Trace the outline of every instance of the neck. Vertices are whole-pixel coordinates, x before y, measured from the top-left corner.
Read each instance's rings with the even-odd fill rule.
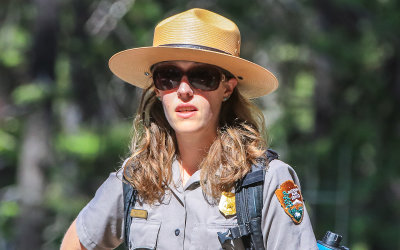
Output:
[[[190,135],[176,135],[179,152],[180,161],[182,173],[182,179],[185,184],[186,180],[198,170],[200,164],[208,152],[209,149],[216,137],[216,133],[208,136],[200,135],[191,133]]]

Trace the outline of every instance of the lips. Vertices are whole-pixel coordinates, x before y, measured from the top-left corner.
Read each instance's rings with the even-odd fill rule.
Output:
[[[177,112],[189,112],[198,111],[198,109],[194,106],[190,104],[181,104],[177,106],[175,110]]]
[[[195,115],[196,111],[198,111],[198,110],[194,105],[188,104],[181,104],[176,107],[175,112],[177,112],[177,116],[181,118],[186,119],[191,117]]]

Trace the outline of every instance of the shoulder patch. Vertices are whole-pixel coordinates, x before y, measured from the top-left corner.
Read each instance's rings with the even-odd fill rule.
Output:
[[[295,224],[300,224],[303,218],[303,206],[304,208],[303,199],[300,190],[296,184],[292,180],[288,180],[283,183],[280,186],[275,192],[275,194],[279,201],[282,207],[285,211],[291,218]]]

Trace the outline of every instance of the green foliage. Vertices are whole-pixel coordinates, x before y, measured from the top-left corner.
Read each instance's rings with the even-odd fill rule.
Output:
[[[293,90],[291,91],[292,95],[291,99],[296,101],[298,105],[294,105],[292,116],[295,123],[299,130],[305,133],[313,131],[314,119],[315,115],[314,113],[312,100],[314,93],[315,80],[313,76],[309,73],[303,72],[299,72],[295,78],[295,84]]]
[[[11,135],[1,130],[0,131],[0,155],[5,152],[10,152],[15,150],[16,148],[16,142],[15,138]]]
[[[62,96],[69,92],[71,81],[70,76],[71,78],[70,65],[70,61],[69,61],[67,56],[65,55],[60,55],[57,59],[55,66],[55,71],[57,76],[56,83],[57,87],[56,88],[60,96]]]
[[[12,96],[15,104],[18,105],[27,105],[36,103],[42,101],[49,96],[50,92],[50,90],[49,85],[36,82],[37,83],[31,83],[19,86],[13,91]]]
[[[0,217],[2,220],[2,221],[7,219],[12,218],[17,216],[19,212],[19,208],[17,203],[13,201],[5,201],[0,204]],[[2,224],[1,222],[0,224]]]
[[[1,201],[0,204],[0,232],[4,233],[5,238],[9,238],[13,235],[13,231],[14,227],[13,228],[12,224],[19,213],[19,208],[18,204],[14,201]]]
[[[46,199],[45,203],[47,207],[51,209],[57,213],[71,218],[75,217],[76,215],[81,209],[89,200],[81,196],[76,197],[68,195],[69,194],[64,191],[65,183],[61,180],[56,181],[58,182],[54,182],[48,185],[48,191],[46,194]]]
[[[0,54],[0,62],[6,67],[12,68],[17,66],[24,62],[25,58],[24,54],[27,50],[29,45],[29,34],[26,30],[21,27],[14,25],[6,24],[0,28],[0,51],[3,51]]]
[[[57,249],[64,232],[80,210],[93,196],[95,191],[111,171],[117,170],[129,151],[132,118],[139,101],[135,88],[116,79],[107,68],[107,61],[112,54],[123,49],[151,45],[154,26],[164,18],[192,7],[203,7],[232,18],[241,30],[242,42],[241,55],[245,58],[265,66],[277,75],[281,86],[277,92],[257,101],[272,117],[266,117],[271,147],[279,151],[283,160],[294,166],[300,177],[303,191],[317,238],[321,238],[327,229],[343,234],[346,245],[356,250],[379,249],[398,249],[399,215],[399,155],[400,97],[398,73],[400,62],[400,39],[396,31],[400,25],[399,2],[390,0],[370,1],[357,0],[305,1],[182,1],[135,0],[131,9],[122,11],[125,15],[104,26],[113,28],[104,36],[87,29],[87,22],[101,4],[118,2],[84,0],[58,1],[57,51],[53,65],[54,75],[33,75],[33,44],[38,35],[36,23],[39,17],[36,1],[26,2],[5,0],[0,3],[1,24],[0,30],[0,249],[3,242],[11,242],[15,236],[14,222],[21,209],[15,201],[9,201],[4,197],[18,184],[16,178],[29,115],[39,109],[46,109],[50,114],[51,164],[44,169],[46,186],[43,203],[40,209],[46,211],[48,219],[41,235],[44,249]],[[109,15],[109,7],[95,13]],[[108,20],[98,16],[98,23]],[[41,61],[40,66],[50,62]]]
[[[56,145],[62,152],[60,153],[65,153],[70,154],[79,158],[86,159],[94,159],[100,151],[100,143],[101,139],[98,135],[90,131],[83,130],[73,134],[59,134]]]

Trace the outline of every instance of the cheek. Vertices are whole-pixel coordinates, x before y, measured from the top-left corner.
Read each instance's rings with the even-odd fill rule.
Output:
[[[173,110],[172,111],[173,107],[172,109],[173,98],[170,97],[172,96],[165,95],[163,96],[162,97],[162,104],[164,111],[165,114],[167,118],[168,118]]]
[[[205,99],[208,99],[203,101],[205,114],[204,115],[209,119],[214,121],[217,120],[219,115],[222,103],[223,102],[219,100],[218,97],[210,97]]]
[[[176,123],[177,121],[175,115],[175,108],[174,103],[176,100],[176,96],[175,98],[174,93],[161,93],[162,104],[165,117],[171,127],[174,129],[176,128]]]
[[[210,93],[210,94],[205,96],[205,102],[206,100],[208,107],[209,105],[209,109],[213,111],[214,114],[216,112],[214,111],[219,111],[222,104],[222,98],[223,100],[222,94],[218,92],[213,92],[215,93]]]

